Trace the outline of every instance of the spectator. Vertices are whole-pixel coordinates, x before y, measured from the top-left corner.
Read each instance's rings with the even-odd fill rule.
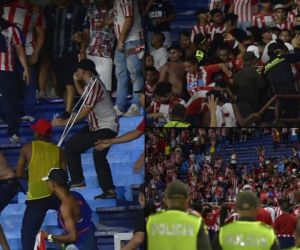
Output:
[[[143,57],[144,47],[143,32],[141,16],[138,9],[137,0],[131,0],[124,2],[120,0],[116,0],[114,3],[115,19],[114,24],[117,41],[117,46],[115,52],[114,62],[116,67],[115,72],[117,80],[117,93],[116,104],[114,108],[118,116],[124,115],[125,116],[136,116],[140,114],[139,107],[139,95],[133,92],[141,89],[144,85],[143,70]],[[127,101],[128,87],[130,82],[132,83],[133,93],[131,104],[126,113],[124,114],[126,107]]]
[[[175,19],[175,13],[174,9],[169,0],[151,0],[147,2],[146,9],[147,23],[148,27],[147,28],[148,32],[147,36],[149,40],[148,39],[148,44],[150,51],[152,51],[152,47],[151,43],[152,35],[153,32],[159,32],[163,33],[165,37],[164,46],[167,48],[171,46],[171,32],[170,34],[171,27],[170,22]]]
[[[65,149],[66,151],[66,156],[71,178],[70,187],[84,187],[85,185],[81,161],[81,154],[90,148],[94,146],[95,141],[99,139],[109,139],[115,137],[118,131],[118,125],[116,113],[114,112],[111,100],[102,82],[97,76],[95,65],[90,59],[84,59],[77,65],[77,70],[74,74],[74,81],[78,92],[82,95],[85,88],[92,88],[90,94],[82,105],[84,105],[77,117],[72,116],[71,121],[72,123],[75,118],[75,123],[80,121],[87,117],[89,125],[83,127],[78,133],[74,135],[67,141]],[[95,196],[94,199],[101,199],[116,198],[115,188],[113,184],[112,176],[109,164],[106,157],[109,151],[109,147],[101,151],[94,150],[93,155],[99,184],[103,192],[103,194]],[[66,126],[68,120],[60,118],[51,121],[53,126]],[[89,85],[93,81],[95,81],[94,86]],[[83,88],[80,82],[84,82],[85,86]]]
[[[48,41],[50,44],[51,57],[50,59],[56,76],[58,92],[60,96],[64,96],[65,111],[59,116],[63,119],[66,119],[70,117],[73,105],[75,94],[75,88],[73,78],[73,73],[75,72],[78,61],[78,56],[80,48],[80,44],[82,41],[82,35],[84,19],[87,11],[79,5],[68,0],[58,0],[47,6],[44,12],[47,25],[46,28],[46,38],[51,37],[50,41]]]
[[[96,69],[99,75],[101,80],[104,84],[107,91],[112,91],[112,75],[113,63],[112,59],[115,37],[113,26],[113,9],[112,2],[107,0],[96,0],[95,3],[91,3],[88,7],[87,14],[85,18],[83,36],[83,42],[81,43],[80,54],[80,60],[87,58],[93,60],[96,66]]]
[[[209,33],[210,28],[209,21],[209,13],[208,9],[204,9],[204,8],[202,9],[198,9],[196,13],[197,19],[197,24],[193,26],[191,34],[191,42],[194,42],[195,37],[197,34],[201,34],[204,36]]]
[[[50,242],[63,243],[69,243],[67,249],[88,249],[95,250],[97,249],[95,235],[94,237],[95,226],[92,220],[92,211],[91,209],[82,195],[74,191],[70,192],[68,185],[68,176],[65,170],[58,168],[52,168],[47,175],[42,178],[42,181],[45,181],[51,192],[60,200],[61,204],[58,210],[59,223],[66,233],[62,235],[56,235],[50,234],[46,231],[42,231],[42,236]]]
[[[184,56],[184,52],[182,48],[176,45],[173,45],[168,49],[169,53],[169,62],[167,63],[162,67],[161,66],[160,73],[159,82],[168,82],[172,84],[172,94],[177,96],[181,98],[184,93],[184,70],[182,60]]]
[[[154,32],[152,36],[151,45],[153,48],[151,55],[153,56],[154,62],[154,66],[156,69],[156,70],[160,71],[161,67],[167,63],[168,59],[168,53],[166,49],[163,45],[165,38],[164,34],[159,32]]]
[[[282,29],[286,29],[290,30],[292,27],[291,23],[287,20],[286,15],[286,8],[285,6],[281,4],[278,4],[274,6],[274,19],[276,27],[282,30]]]
[[[17,193],[17,185],[18,187],[17,180],[15,174],[13,170],[8,164],[3,154],[0,151],[0,193],[1,197],[0,206],[0,214],[8,204],[14,197]],[[0,225],[0,246],[1,246],[3,250],[8,250],[10,249],[3,230],[1,224]]]
[[[190,36],[191,36],[189,32],[187,31],[181,31],[179,35],[179,39],[178,43],[180,47],[184,49],[184,54],[185,56],[189,56],[194,55],[196,51],[196,47],[195,46],[190,40]]]
[[[289,248],[293,246],[295,242],[294,237],[294,233],[296,229],[297,221],[296,217],[290,214],[289,212],[290,204],[288,199],[283,200],[283,198],[280,202],[280,207],[283,213],[278,217],[276,219],[274,223],[273,227],[278,238],[280,246],[283,249]]]
[[[25,55],[26,53],[27,61],[28,65],[30,65],[29,69],[30,73],[30,81],[27,83],[23,81],[23,65],[17,60],[16,66],[19,81],[24,85],[24,110],[25,114],[22,118],[22,120],[33,122],[36,115],[35,111],[36,101],[37,77],[37,63],[39,59],[39,54],[42,47],[44,43],[45,35],[45,26],[43,14],[41,12],[36,6],[24,0],[18,0],[11,3],[3,6],[4,12],[3,18],[9,22],[15,24],[19,29],[24,37]]]
[[[32,126],[36,139],[33,141],[24,145],[21,150],[17,166],[16,173],[18,178],[22,178],[26,177],[25,172],[26,166],[28,171],[28,188],[26,206],[25,212],[23,217],[21,233],[22,249],[27,250],[32,250],[34,246],[36,236],[43,222],[47,212],[50,209],[58,210],[60,203],[56,196],[52,195],[50,190],[46,183],[41,180],[49,171],[52,167],[60,167],[66,169],[65,159],[63,151],[51,142],[52,127],[50,122],[41,118]]]
[[[13,55],[15,49],[19,60],[23,67],[23,79],[28,85],[30,81],[29,65],[28,65],[25,52],[23,46],[20,33],[16,26],[8,23],[2,16],[3,14],[3,9],[1,6],[0,11],[0,24],[2,28],[2,31],[0,35],[0,55],[2,59],[0,66],[0,116],[8,126],[8,133],[10,137],[10,143],[17,143],[21,141],[18,135],[19,125],[19,119],[17,113],[17,96],[16,94],[17,84],[15,62]]]
[[[158,82],[158,71],[152,66],[148,66],[150,67],[146,67],[145,72],[145,87],[146,103],[151,103],[152,99],[153,99],[154,95]]]
[[[272,1],[270,0],[262,0],[262,10],[254,15],[253,17],[252,24],[254,26],[256,26],[260,28],[265,27],[272,27],[275,25],[272,8]]]

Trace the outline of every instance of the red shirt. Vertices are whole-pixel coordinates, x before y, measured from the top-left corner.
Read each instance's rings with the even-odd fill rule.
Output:
[[[297,221],[296,217],[292,215],[287,213],[284,213],[277,218],[275,220],[273,227],[277,235],[288,235],[293,236],[294,232],[296,228]]]
[[[260,221],[265,223],[271,226],[272,226],[273,222],[272,223],[272,218],[270,213],[264,209],[263,208],[259,208],[256,219],[258,220],[256,221]]]

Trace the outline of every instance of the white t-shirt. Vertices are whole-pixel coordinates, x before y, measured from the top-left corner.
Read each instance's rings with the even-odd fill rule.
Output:
[[[153,55],[154,63],[154,67],[159,71],[162,66],[167,63],[168,58],[169,56],[166,48],[164,47],[162,47],[158,49],[154,49],[151,53],[152,57]]]

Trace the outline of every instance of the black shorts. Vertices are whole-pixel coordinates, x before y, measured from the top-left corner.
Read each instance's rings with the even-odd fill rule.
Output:
[[[53,68],[56,77],[58,92],[59,90],[59,94],[62,94],[64,91],[66,86],[69,85],[74,85],[73,76],[73,75],[77,68],[78,62],[78,53],[72,52],[67,52],[69,53],[64,53],[64,55],[60,58],[51,60],[51,64]]]

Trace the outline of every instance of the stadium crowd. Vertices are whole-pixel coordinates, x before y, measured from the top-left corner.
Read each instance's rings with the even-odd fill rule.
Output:
[[[276,95],[297,95],[299,91],[299,58],[300,38],[299,34],[300,26],[300,1],[276,0],[221,0],[211,1],[210,5],[195,11],[194,25],[187,27],[187,23],[183,24],[185,30],[180,30],[178,38],[175,37],[180,26],[180,21],[188,20],[188,16],[192,10],[187,13],[177,13],[170,0],[149,0],[146,7],[147,25],[146,67],[145,71],[147,103],[146,107],[148,124],[152,126],[181,127],[205,127],[209,126],[224,127],[266,126],[279,119],[296,119],[299,114],[299,100],[283,97],[272,103],[267,102]],[[176,26],[171,26],[176,17]],[[213,95],[212,101],[208,99]]]
[[[146,187],[147,207],[150,213],[166,208],[165,191],[167,185],[177,179],[184,181],[189,187],[190,210],[202,215],[210,234],[211,241],[222,226],[239,218],[234,205],[239,193],[246,190],[251,190],[259,199],[260,207],[263,208],[256,219],[273,226],[278,236],[287,235],[292,237],[295,229],[296,216],[290,224],[282,225],[284,219],[280,217],[285,212],[299,216],[299,196],[300,174],[299,170],[300,162],[298,145],[299,141],[299,134],[298,129],[275,129],[267,128],[261,129],[257,128],[241,129],[228,128],[206,129],[202,128],[186,129],[179,129],[153,128],[146,131]],[[272,137],[274,142],[279,138],[277,147],[289,147],[290,155],[279,155],[275,157],[267,157],[269,152],[265,152],[264,145],[255,149],[257,153],[257,161],[251,164],[241,161],[235,151],[231,152],[228,162],[221,157],[219,152],[237,141],[246,145],[253,139],[262,138],[267,136]],[[284,212],[280,204],[284,204]],[[268,150],[273,150],[270,146]]]
[[[16,169],[9,165],[0,151],[0,212],[10,203],[18,191],[19,179],[28,179],[28,185],[26,205],[22,223],[21,236],[22,250],[33,250],[36,238],[49,208],[57,210],[60,224],[66,233],[62,235],[54,235],[44,230],[41,234],[42,239],[64,245],[65,249],[97,249],[94,235],[95,227],[91,216],[92,212],[84,197],[68,188],[82,188],[86,186],[81,160],[81,154],[93,147],[93,156],[98,182],[103,194],[95,196],[94,200],[105,199],[116,199],[117,195],[107,155],[112,144],[123,143],[142,136],[145,128],[145,120],[136,129],[118,137],[119,127],[118,116],[138,116],[143,105],[143,94],[144,78],[143,74],[144,42],[142,1],[132,0],[114,0],[77,1],[65,0],[41,1],[17,0],[13,1],[0,1],[0,117],[7,125],[11,143],[21,143],[19,135],[20,115],[22,120],[29,122],[34,133],[34,139],[21,147]],[[47,101],[47,91],[46,86],[48,81],[54,82],[57,95],[64,98],[64,112],[51,121],[36,116],[37,99]],[[68,139],[62,148],[60,142],[57,146],[52,142],[53,128],[70,124],[79,123],[84,120],[88,120],[78,132]],[[0,224],[0,246],[6,250],[10,250]],[[80,108],[74,112],[74,100],[76,95],[81,96]],[[135,166],[138,171],[143,167],[143,153]],[[116,101],[112,101],[113,83],[115,83]],[[24,98],[24,105],[20,105],[19,93]],[[48,76],[52,70],[55,79],[49,80]],[[131,95],[130,101],[127,95]]]

